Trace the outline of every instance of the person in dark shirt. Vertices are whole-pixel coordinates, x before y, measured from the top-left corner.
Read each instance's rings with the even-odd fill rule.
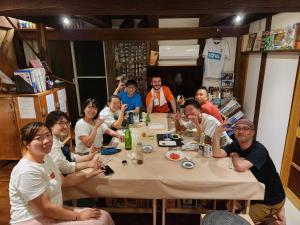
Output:
[[[265,191],[264,200],[252,202],[250,208],[250,216],[256,225],[275,217],[277,220],[277,224],[285,224],[284,208],[285,198],[285,193],[279,176],[266,148],[259,142],[254,139],[255,130],[254,125],[249,119],[241,119],[234,125],[234,135],[237,140],[223,148],[225,149],[220,149],[220,137],[222,132],[228,130],[224,124],[218,127],[215,132],[213,142],[213,157],[220,158],[230,156],[232,159],[233,165],[236,171],[243,172],[249,169],[253,174],[257,180],[265,185]]]

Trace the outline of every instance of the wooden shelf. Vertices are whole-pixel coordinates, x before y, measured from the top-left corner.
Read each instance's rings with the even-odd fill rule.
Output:
[[[251,51],[241,52],[244,54],[259,53],[300,53],[300,49],[295,49],[293,50],[277,50],[261,51]]]

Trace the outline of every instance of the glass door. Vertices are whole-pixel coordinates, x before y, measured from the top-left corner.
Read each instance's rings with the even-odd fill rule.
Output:
[[[73,63],[74,73],[74,77],[76,85],[77,98],[79,103],[78,106],[81,115],[81,106],[87,98],[95,98],[99,102],[101,110],[107,102],[107,81],[105,63],[104,46],[102,41],[72,41],[71,44],[72,57]]]

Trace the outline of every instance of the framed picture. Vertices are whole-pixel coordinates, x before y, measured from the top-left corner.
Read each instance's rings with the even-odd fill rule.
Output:
[[[246,50],[248,51],[252,51],[254,44],[256,39],[257,33],[253,33],[249,35],[249,38],[247,48]]]

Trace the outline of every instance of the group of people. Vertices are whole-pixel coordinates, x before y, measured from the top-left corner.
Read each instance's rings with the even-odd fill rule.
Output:
[[[143,105],[141,96],[137,91],[137,84],[135,80],[129,80],[124,83],[120,81],[113,95],[109,98],[107,106],[100,111],[99,105],[95,99],[87,99],[82,106],[82,116],[75,125],[75,132],[76,154],[64,154],[62,150],[63,145],[62,141],[70,131],[70,119],[66,113],[59,111],[53,111],[47,116],[46,123],[34,122],[29,124],[22,128],[21,135],[22,142],[26,150],[24,156],[14,168],[12,172],[9,187],[11,210],[11,223],[21,225],[60,224],[90,224],[113,225],[114,223],[108,212],[102,210],[87,208],[83,209],[63,207],[61,187],[76,185],[102,173],[101,164],[97,152],[103,145],[109,143],[113,136],[122,142],[125,138],[116,131],[121,128],[126,116],[126,112],[131,111],[138,113]],[[207,138],[205,142],[212,145],[213,156],[217,158],[224,157],[231,157],[236,171],[241,172],[249,169],[259,181],[265,184],[265,200],[252,202],[250,209],[250,215],[256,225],[272,217],[279,224],[285,224],[284,209],[285,194],[279,176],[266,148],[260,143],[254,139],[255,131],[253,123],[245,118],[235,123],[234,132],[235,142],[226,133],[227,129],[219,110],[208,99],[208,94],[205,88],[198,89],[193,99],[182,99],[181,103],[184,109],[182,115],[178,110],[178,105],[169,88],[162,85],[160,76],[153,76],[151,82],[152,89],[146,95],[146,113],[169,113],[171,108],[175,116],[175,126],[177,131],[183,131],[188,128],[196,130],[195,135],[199,137],[204,132]],[[86,173],[79,172],[86,168],[91,168],[90,172]]]

